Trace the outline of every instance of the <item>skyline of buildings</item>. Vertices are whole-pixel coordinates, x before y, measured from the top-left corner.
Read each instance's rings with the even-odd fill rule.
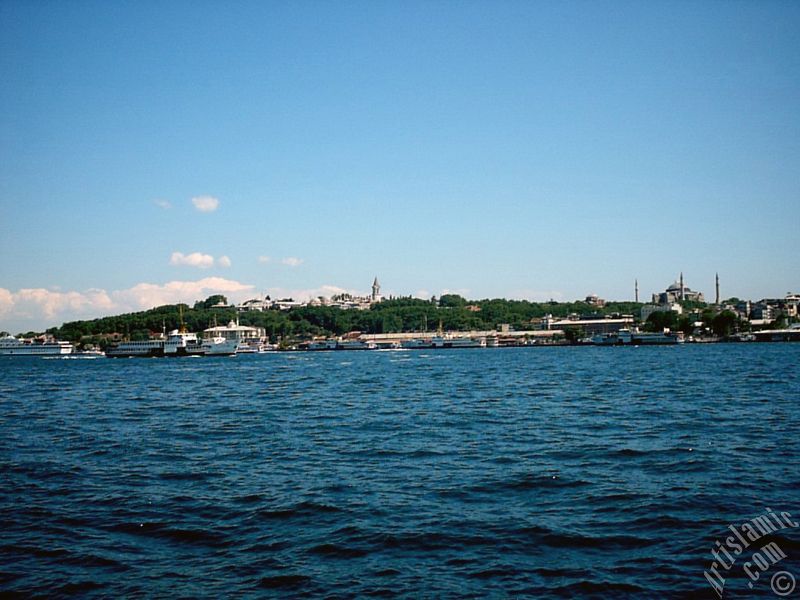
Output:
[[[291,290],[283,288],[268,288],[257,294],[256,286],[243,284],[223,278],[211,277],[196,281],[175,281],[163,286],[144,284],[133,289],[119,292],[108,292],[98,289],[81,293],[42,289],[24,289],[15,293],[0,287],[0,330],[17,331],[40,331],[69,321],[95,318],[140,311],[167,304],[184,303],[189,304],[215,294],[225,295],[233,303],[246,310],[288,309],[309,304],[361,309],[369,308],[374,299],[383,297],[381,285],[375,275],[368,293],[331,285],[321,286],[312,290]],[[428,299],[450,293],[457,294],[469,300],[497,298],[538,302],[584,302],[590,306],[601,307],[608,301],[593,292],[573,299],[558,295],[531,297],[508,295],[472,295],[468,290],[443,288],[438,295],[422,290],[416,292],[389,292],[386,297],[414,297]],[[643,302],[643,315],[674,305],[683,293],[684,300],[705,301],[705,294],[690,288],[681,271],[674,283],[666,287],[664,291],[651,293],[649,302]],[[742,299],[737,309],[740,314],[756,313],[768,319],[777,312],[787,298],[797,296],[792,291],[785,294]],[[716,305],[728,298],[720,298],[720,276],[716,272],[714,282]],[[640,296],[640,282],[636,276],[633,288],[633,302]],[[623,297],[607,300],[624,302],[632,299]]]

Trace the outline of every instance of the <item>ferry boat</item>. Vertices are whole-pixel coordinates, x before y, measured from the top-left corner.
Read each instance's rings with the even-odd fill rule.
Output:
[[[436,336],[431,339],[431,347],[435,349],[466,348],[481,348],[486,347],[486,342],[485,338],[478,338],[443,336]]]
[[[196,334],[187,332],[185,326],[180,327],[182,328],[171,331],[163,345],[163,352],[164,356],[171,357],[201,355],[205,353],[203,346]]]
[[[620,345],[630,344],[632,339],[630,330],[622,329],[620,331],[616,332],[598,334],[586,339],[582,340],[581,344],[588,344],[601,346]]]
[[[243,353],[252,352],[252,348],[259,347],[267,341],[265,328],[239,325],[238,321],[231,321],[225,326],[215,326],[204,330],[202,345],[207,356],[220,355],[230,355],[239,352]]]
[[[236,354],[238,347],[238,343],[235,339],[229,340],[222,336],[218,335],[207,335],[205,333],[202,342],[202,351],[205,356],[228,356]]]
[[[486,338],[455,337],[448,334],[440,334],[429,339],[419,338],[404,341],[401,348],[408,349],[445,349],[468,348],[483,348],[487,347],[487,343]]]
[[[27,339],[21,339],[11,336],[6,336],[0,339],[0,356],[12,355],[27,356],[43,356],[64,355],[71,354],[74,349],[73,344],[68,342],[58,341],[51,338]]]
[[[637,331],[631,332],[631,345],[670,345],[682,343],[684,342],[682,333],[665,331],[663,332],[641,332]]]
[[[310,341],[306,346],[307,351],[332,351],[337,349],[337,341],[332,339],[327,339],[323,340],[318,340]]]
[[[105,353],[107,357],[112,358],[145,357],[160,357],[164,356],[164,349],[165,339],[155,339],[130,341],[124,341],[107,348]]]
[[[341,340],[336,343],[335,350],[378,350],[378,345],[373,342],[370,342],[358,340]]]
[[[412,339],[401,342],[402,348],[407,349],[429,349],[433,347],[430,341],[426,341],[425,339],[417,338]]]
[[[795,323],[784,329],[766,330],[755,332],[752,335],[754,340],[760,342],[781,342],[800,341],[800,323]]]
[[[669,345],[681,343],[684,341],[681,334],[667,331],[661,332],[642,332],[637,330],[621,329],[617,332],[595,335],[589,339],[589,343],[600,346],[615,345]]]

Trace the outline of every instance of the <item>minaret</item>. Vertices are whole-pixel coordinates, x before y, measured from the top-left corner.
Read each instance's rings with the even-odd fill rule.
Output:
[[[720,287],[719,276],[717,272],[716,274],[715,288],[716,290],[716,299],[715,304],[718,305],[720,304]]]
[[[684,287],[684,279],[682,271],[680,274],[680,298],[682,301],[685,300]]]
[[[379,298],[380,294],[380,285],[376,276],[372,285],[372,300],[373,302],[377,302]]]
[[[638,303],[639,301],[639,292],[638,279],[639,278],[635,279],[635,302]]]

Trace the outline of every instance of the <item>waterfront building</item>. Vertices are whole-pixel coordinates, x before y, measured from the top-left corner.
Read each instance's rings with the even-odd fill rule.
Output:
[[[793,318],[797,318],[800,313],[800,294],[794,293],[788,293],[784,301],[784,309],[787,317]]]
[[[575,316],[565,319],[555,319],[552,315],[548,314],[542,320],[542,328],[546,330],[555,330],[580,329],[588,336],[599,334],[615,333],[622,329],[631,328],[634,323],[634,318],[630,315],[622,315],[616,318],[609,316],[602,318],[579,318]]]
[[[775,310],[772,304],[766,300],[762,300],[753,305],[750,316],[753,320],[772,322],[775,318]]]
[[[674,312],[680,316],[683,312],[683,308],[678,302],[672,302],[667,304],[648,304],[641,307],[640,318],[642,322],[646,322],[650,315],[656,312]]]
[[[737,303],[735,307],[735,312],[737,312],[740,317],[744,319],[749,319],[752,311],[752,303],[748,300],[742,300]]]
[[[210,327],[204,331],[203,338],[208,339],[216,337],[222,338],[226,340],[235,341],[241,344],[255,342],[264,343],[267,339],[265,328],[241,325],[236,321],[230,321],[227,325]]]

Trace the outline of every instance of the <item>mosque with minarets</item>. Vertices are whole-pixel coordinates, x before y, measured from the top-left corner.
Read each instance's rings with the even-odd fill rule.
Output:
[[[652,294],[652,304],[667,305],[679,302],[686,301],[705,302],[704,295],[700,292],[694,291],[684,284],[684,280],[683,273],[681,273],[679,279],[667,288],[664,292],[656,293]]]

